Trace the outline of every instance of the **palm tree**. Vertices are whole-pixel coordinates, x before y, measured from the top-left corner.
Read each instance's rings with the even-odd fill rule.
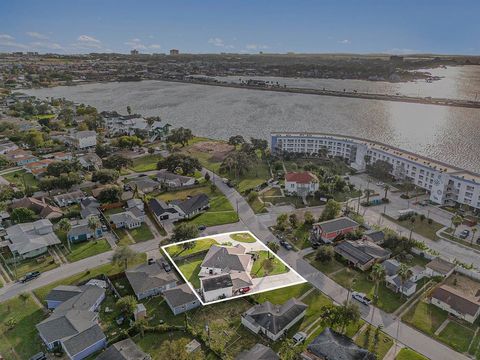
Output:
[[[378,296],[379,284],[384,281],[386,275],[385,268],[381,265],[377,263],[377,264],[373,265],[371,272],[371,277],[375,284],[373,303],[376,305],[378,300]],[[375,310],[375,306],[374,306],[372,312],[372,318],[371,323],[373,323],[374,314]]]
[[[399,268],[397,273],[400,278],[401,284],[401,295],[403,298],[403,288],[406,281],[412,276],[412,272],[411,270],[406,264],[402,263]]]
[[[60,220],[58,224],[58,228],[63,232],[65,232],[66,236],[67,236],[69,231],[70,231],[72,226],[71,225],[70,221],[66,218],[64,218]],[[67,245],[69,249],[70,251],[71,249],[71,244],[69,240],[68,241],[68,237],[66,237],[67,241]]]
[[[390,185],[386,184],[385,184],[383,188],[384,188],[384,199],[388,199],[387,196],[388,192],[390,189]]]
[[[92,230],[94,234],[94,237],[97,238],[97,230],[100,226],[100,222],[98,218],[95,216],[90,216],[88,219],[88,228]]]
[[[128,104],[127,108],[127,112],[130,116],[131,112],[131,108]]]
[[[409,237],[409,241],[411,240],[414,227],[415,222],[416,220],[415,216],[412,216],[410,219],[411,224]]]
[[[452,217],[451,222],[451,223],[454,227],[456,233],[458,226],[462,224],[463,222],[463,217],[460,215],[456,214],[456,215]]]

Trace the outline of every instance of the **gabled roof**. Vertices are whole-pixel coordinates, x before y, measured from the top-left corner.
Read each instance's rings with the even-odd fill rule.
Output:
[[[387,276],[392,276],[396,274],[400,266],[400,264],[397,260],[393,259],[388,259],[382,263],[382,265],[384,268]]]
[[[391,256],[391,251],[383,248],[372,241],[368,240],[358,240],[356,241],[349,241],[350,243],[358,249],[367,254],[377,259],[380,259]]]
[[[366,253],[352,244],[351,242],[347,241],[343,241],[334,247],[335,252],[350,261],[363,265],[367,264],[374,259],[372,256]]]
[[[157,216],[161,216],[162,214],[169,213],[173,214],[178,212],[170,206],[163,201],[154,198],[149,201],[149,206],[152,212]]]
[[[291,298],[282,305],[275,305],[267,301],[262,304],[259,304],[254,306],[245,312],[243,316],[250,322],[263,328],[274,334],[278,334],[280,332],[306,309],[308,306],[295,298]]]
[[[439,257],[437,257],[425,265],[427,266],[425,267],[429,268],[434,271],[441,274],[446,275],[454,269],[455,269],[455,264],[449,262]]]
[[[461,314],[467,314],[471,316],[475,316],[478,311],[480,307],[480,297],[476,297],[470,296],[448,285],[443,284],[435,288],[432,293],[431,297],[437,299],[442,302],[447,304],[454,310]]]
[[[72,357],[100,341],[106,339],[105,335],[99,325],[95,323],[90,327],[84,331],[80,332],[66,340],[63,343],[64,348]]]
[[[188,199],[181,201],[172,201],[171,204],[173,204],[179,207],[184,213],[188,215],[209,205],[209,199],[207,195],[203,194],[197,194],[199,195],[195,195]]]
[[[415,287],[416,287],[416,283],[410,280],[406,280],[402,285],[402,281],[401,278],[399,275],[395,275],[390,277],[389,278],[388,276],[386,280],[393,285],[395,285],[397,289],[407,290],[407,291]]]
[[[197,298],[188,285],[189,284],[184,283],[174,288],[166,290],[163,295],[164,297],[171,306],[172,307],[176,307],[184,305],[196,300]]]
[[[173,271],[167,272],[164,270],[159,261],[157,261],[151,264],[143,264],[133,269],[127,270],[125,274],[136,295],[146,292],[150,290],[157,289],[171,283],[175,283],[179,280]]]
[[[303,184],[307,184],[313,182],[318,182],[318,177],[310,172],[289,172],[291,173],[286,173],[285,178],[286,181],[290,182],[294,182]]]
[[[99,355],[95,360],[150,360],[151,356],[143,352],[135,343],[130,337],[126,339],[118,342],[108,347],[106,351]]]
[[[316,223],[313,225],[319,227],[324,231],[322,232],[330,233],[343,230],[352,227],[358,227],[359,225],[358,223],[351,219],[347,217],[341,217],[339,218],[330,220],[322,222]]]
[[[177,174],[170,172],[166,169],[162,169],[157,173],[156,178],[161,182],[166,181],[173,182],[179,186],[192,180],[194,178],[186,176]]]
[[[49,246],[62,243],[53,231],[53,226],[49,219],[43,219],[28,223],[17,224],[6,229],[7,235],[10,241],[9,247],[12,252],[16,251],[20,254],[25,254],[31,251],[43,248]]]
[[[202,262],[201,267],[215,268],[224,270],[228,272],[232,270],[237,271],[246,271],[251,260],[251,256],[245,253],[246,250],[243,246],[239,245],[233,247],[227,246],[212,245],[206,255]]]
[[[371,230],[365,233],[365,237],[369,238],[371,240],[376,243],[382,243],[385,239],[385,234],[383,231],[377,230]]]
[[[81,287],[75,286],[61,285],[56,287],[52,290],[49,293],[46,297],[46,301],[58,301],[63,302],[70,299],[75,296],[82,292]]]
[[[321,359],[336,360],[375,360],[376,356],[368,351],[356,345],[353,340],[344,335],[340,334],[329,328],[327,328],[308,345],[308,351]]]
[[[271,348],[257,342],[250,350],[240,353],[234,360],[279,360],[280,358]]]
[[[220,289],[228,288],[233,286],[232,280],[230,274],[221,274],[223,275],[210,276],[206,278],[200,278],[201,283],[202,287],[205,292]]]

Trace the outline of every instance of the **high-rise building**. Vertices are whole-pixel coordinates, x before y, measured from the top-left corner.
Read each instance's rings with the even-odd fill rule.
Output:
[[[171,49],[170,51],[170,55],[179,55],[179,50],[177,49]]]

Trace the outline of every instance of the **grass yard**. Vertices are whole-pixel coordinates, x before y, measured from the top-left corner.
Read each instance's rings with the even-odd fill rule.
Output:
[[[210,238],[206,238],[192,242],[190,244],[194,243],[193,247],[187,249],[182,246],[184,245],[175,245],[165,248],[168,254],[173,258],[179,256],[185,256],[197,253],[203,251],[208,250],[213,244],[217,244],[216,240]]]
[[[28,173],[24,170],[17,170],[19,171],[12,172],[2,175],[3,178],[15,186],[20,189],[25,190],[25,185],[30,189],[34,191],[38,189],[38,182],[32,174]]]
[[[50,291],[54,288],[59,285],[74,285],[83,283],[90,279],[94,278],[102,274],[113,275],[124,272],[124,268],[108,263],[103,265],[87,270],[83,272],[63,279],[34,290],[34,293],[40,301],[44,302],[46,297]],[[139,264],[146,262],[146,253],[138,253],[133,261],[129,262],[129,268]]]
[[[464,326],[452,320],[448,324],[442,332],[441,331],[437,338],[460,353],[468,352],[467,351],[474,335],[474,330],[470,327]]]
[[[415,222],[413,226],[413,232],[426,237],[433,240],[436,240],[436,232],[444,227],[444,226],[434,221],[430,225],[426,219],[422,222],[420,219],[419,215],[415,215]],[[402,221],[400,221],[388,215],[382,215],[389,220],[395,223],[408,229],[410,229],[412,225],[409,219]]]
[[[347,268],[344,269],[336,273],[332,276],[332,279],[344,287],[349,289],[352,279],[356,278],[353,288],[353,290],[367,294],[371,298],[373,298],[375,284],[368,279],[368,274]],[[406,301],[406,297],[403,297],[399,294],[395,293],[386,287],[384,283],[379,284],[377,307],[383,310],[390,313],[395,311],[399,307]]]
[[[310,264],[316,268],[320,271],[327,275],[331,274],[344,268],[346,266],[335,259],[331,259],[333,260],[327,262],[325,261],[316,260],[315,257],[316,257],[316,253],[311,253],[305,257],[310,263]]]
[[[134,158],[132,166],[129,168],[135,172],[142,172],[156,170],[157,168],[157,164],[162,158],[162,156],[157,154],[151,154],[135,159]]]
[[[66,257],[68,261],[73,262],[96,255],[108,251],[112,249],[106,239],[99,239],[97,240],[92,240],[79,243],[71,245],[71,251]]]
[[[134,239],[136,243],[151,240],[155,237],[154,236],[153,234],[146,223],[143,223],[139,228],[128,230],[130,234]]]
[[[257,241],[253,236],[248,233],[238,233],[234,234],[231,234],[230,237],[234,240],[239,242],[248,243],[254,243]]]
[[[259,197],[256,197],[253,201],[249,202],[250,207],[251,207],[255,214],[266,213],[267,211],[267,210],[264,203],[261,201],[260,201]]]
[[[278,196],[282,196],[282,193],[280,188],[276,187],[272,187],[261,194],[261,196],[265,197]]]
[[[16,277],[19,278],[23,276],[27,273],[34,271],[45,272],[52,269],[56,268],[60,265],[54,262],[53,257],[47,253],[46,255],[38,256],[40,257],[19,261],[17,265],[11,264],[9,265],[12,272],[16,273]]]
[[[185,277],[192,285],[196,289],[200,288],[200,281],[198,275],[200,271],[200,266],[203,260],[203,256],[199,256],[176,262],[176,264],[182,273]]]
[[[161,296],[157,296],[152,298],[142,300],[142,302],[146,307],[149,320],[149,325],[152,326],[158,325],[164,323],[171,325],[181,326],[185,326],[185,319],[183,315],[175,316],[166,302]]]
[[[45,316],[40,306],[36,303],[30,297],[24,301],[20,297],[16,297],[1,304],[0,309],[0,354],[7,359],[20,360],[27,359],[36,353],[42,350],[42,345],[36,329],[34,325],[43,320]],[[16,325],[11,329],[6,328],[6,322],[11,318],[15,319]]]
[[[257,251],[258,257],[254,262],[250,274],[254,278],[262,277],[281,274],[289,271],[288,267],[274,255],[267,250]]]
[[[393,344],[393,339],[381,331],[379,333],[378,341],[376,347],[374,342],[376,328],[372,327],[371,328],[368,338],[367,335],[367,328],[361,333],[358,336],[355,341],[356,344],[364,348],[377,355],[377,359],[383,359]]]
[[[316,289],[310,293],[304,298],[300,301],[308,305],[306,313],[300,325],[299,330],[302,331],[311,324],[319,318],[320,311],[322,307],[328,305],[332,304],[332,300]]]
[[[128,235],[125,229],[114,229],[115,232],[119,238],[118,242],[117,243],[118,246],[122,246],[129,245],[133,244],[133,242]]]
[[[308,283],[304,283],[270,291],[258,294],[252,296],[257,302],[262,303],[266,301],[269,301],[274,304],[282,304],[289,300],[289,299],[293,297],[298,298],[302,296],[306,292],[313,287]]]
[[[402,317],[402,321],[406,322],[414,327],[431,336],[435,336],[433,335],[438,328],[447,318],[448,314],[444,311],[437,307],[424,301],[419,301],[416,306],[412,308]]]
[[[234,211],[224,211],[217,213],[210,211],[208,211],[190,220],[194,224],[198,226],[202,226],[202,225],[207,227],[227,224],[239,222],[238,214]]]
[[[408,348],[402,348],[397,355],[395,359],[396,360],[429,360],[429,359],[418,353]]]

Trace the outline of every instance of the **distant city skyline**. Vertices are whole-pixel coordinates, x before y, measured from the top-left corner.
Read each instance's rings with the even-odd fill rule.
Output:
[[[397,54],[420,53],[480,55],[480,28],[478,21],[480,2],[474,0],[446,1],[442,0],[416,1],[375,1],[371,0],[321,1],[305,0],[289,1],[244,0],[164,1],[89,0],[67,1],[3,0],[0,4],[0,52],[31,51],[71,54],[75,53],[108,52],[127,53],[136,48],[140,53],[168,53],[171,48],[179,49],[181,53],[284,53],[288,52],[305,53],[386,53]]]

